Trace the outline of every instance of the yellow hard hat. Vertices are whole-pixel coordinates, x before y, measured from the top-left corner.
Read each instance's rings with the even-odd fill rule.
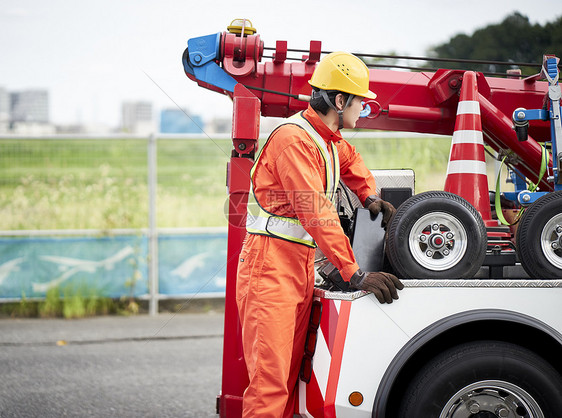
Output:
[[[255,34],[257,30],[252,26],[252,22],[248,19],[234,19],[227,28],[229,33],[240,34],[242,33],[242,28],[244,28],[244,36],[251,35]]]
[[[322,90],[335,90],[366,98],[375,99],[377,95],[369,90],[369,71],[365,63],[355,56],[349,53],[343,52],[334,52],[327,55],[320,61],[308,83]]]

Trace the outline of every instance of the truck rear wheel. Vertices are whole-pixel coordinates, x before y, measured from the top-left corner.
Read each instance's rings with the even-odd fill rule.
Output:
[[[440,354],[426,364],[412,380],[402,399],[399,418],[490,418],[503,417],[526,418],[543,418],[562,416],[562,377],[551,365],[535,353],[525,348],[510,343],[495,341],[476,341],[454,347]]]
[[[473,277],[481,266],[485,256],[487,239],[485,226],[479,213],[465,200],[459,196],[448,192],[432,191],[413,196],[400,206],[388,229],[387,256],[396,274],[402,278],[433,279],[452,279]]]
[[[516,235],[517,250],[520,261],[525,270],[532,278],[541,279],[562,279],[562,191],[556,191],[543,196],[530,206],[523,215]]]

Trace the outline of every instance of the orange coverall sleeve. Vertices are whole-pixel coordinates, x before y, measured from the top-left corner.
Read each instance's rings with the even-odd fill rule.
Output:
[[[345,140],[341,140],[336,143],[340,160],[340,174],[341,178],[345,183],[359,198],[363,205],[367,197],[376,194],[376,183],[373,176],[366,166],[361,155],[357,152],[355,147]]]
[[[336,211],[332,203],[326,198],[324,180],[326,175],[323,161],[320,153],[316,146],[304,139],[300,138],[298,134],[286,136],[286,131],[283,139],[284,147],[278,155],[274,162],[274,172],[287,193],[287,197],[297,217],[305,229],[314,239],[322,251],[340,272],[344,280],[349,281],[351,277],[359,267],[355,259],[349,240],[343,231]]]

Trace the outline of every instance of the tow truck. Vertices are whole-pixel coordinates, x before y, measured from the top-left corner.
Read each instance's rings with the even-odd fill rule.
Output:
[[[378,94],[376,100],[366,100],[358,129],[427,133],[452,136],[452,142],[444,189],[416,194],[412,187],[391,182],[381,190],[399,209],[381,239],[355,236],[355,231],[377,230],[375,221],[354,205],[349,220],[342,209],[342,227],[349,224],[350,238],[360,266],[376,261],[400,277],[405,286],[397,303],[381,305],[367,292],[345,290],[325,259],[319,258],[319,271],[294,415],[304,417],[486,418],[491,417],[543,418],[562,417],[562,175],[562,131],[560,111],[559,59],[546,54],[536,75],[524,77],[512,70],[502,76],[474,71],[445,69],[390,70],[370,67],[370,89]],[[217,413],[222,417],[241,417],[243,391],[248,381],[243,355],[235,296],[237,260],[244,238],[250,171],[258,145],[260,116],[287,117],[306,108],[310,87],[308,81],[324,52],[320,41],[311,41],[308,49],[289,49],[286,41],[276,41],[275,47],[266,47],[249,19],[235,19],[224,32],[190,38],[181,60],[186,76],[200,86],[233,98],[232,140],[234,148],[226,169],[229,203],[227,272],[221,393],[217,397]],[[487,189],[484,151],[507,166],[514,191],[503,191]],[[382,241],[386,251],[379,251],[376,241]],[[355,54],[367,61],[375,55]]]

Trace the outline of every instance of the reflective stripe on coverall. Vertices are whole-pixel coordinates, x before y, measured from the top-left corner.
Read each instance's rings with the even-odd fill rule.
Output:
[[[314,241],[297,218],[278,216],[264,209],[256,198],[254,192],[254,175],[261,155],[268,145],[269,140],[261,150],[251,170],[251,188],[248,201],[247,231],[251,233],[276,237],[313,247],[317,247]],[[332,141],[327,143],[314,129],[304,116],[303,112],[299,112],[280,125],[293,124],[301,127],[310,137],[318,148],[325,164],[326,194],[327,199],[334,205],[340,175],[339,170],[339,161],[337,149]]]
[[[250,382],[244,394],[243,417],[293,417],[296,384],[303,354],[314,284],[314,248],[282,239],[256,234],[248,234],[242,249],[238,266],[236,297],[242,328],[242,344]],[[323,252],[341,273],[347,282],[358,268],[348,239],[341,228],[335,208],[326,196],[326,170],[321,152],[307,133],[299,126],[287,124],[274,131],[255,168],[254,194],[266,211],[281,216],[298,219]],[[332,132],[310,107],[302,114],[327,143],[335,142],[339,156],[341,177],[363,203],[368,196],[375,194],[375,181],[355,148],[342,138],[339,132]]]

